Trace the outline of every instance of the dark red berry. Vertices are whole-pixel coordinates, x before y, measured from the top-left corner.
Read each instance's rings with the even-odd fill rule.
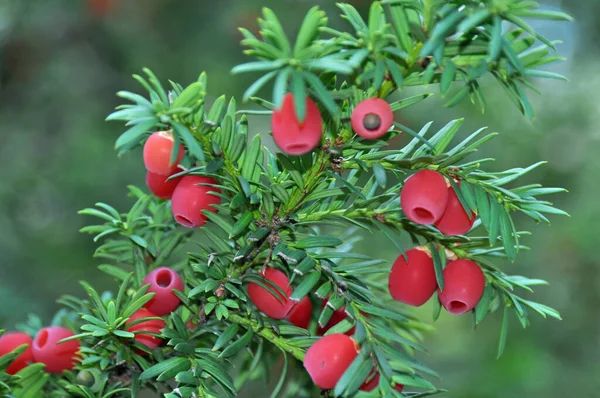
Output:
[[[159,198],[164,199],[170,199],[177,185],[180,181],[182,177],[179,177],[168,180],[169,176],[165,176],[147,171],[146,178],[146,183],[149,189],[153,194]]]
[[[358,104],[353,111],[351,117],[351,122],[354,132],[360,136],[367,139],[376,139],[386,134],[392,125],[394,120],[393,112],[390,106],[385,100],[378,98],[369,98]]]
[[[379,373],[376,373],[376,369],[373,369],[373,370],[365,382],[361,385],[360,390],[361,391],[367,392],[371,392],[373,390],[377,387],[379,383],[380,377]]]
[[[294,305],[288,314],[287,318],[289,322],[298,327],[302,328],[307,329],[310,323],[311,318],[312,314],[312,304],[308,296],[306,296],[299,302]]]
[[[360,391],[366,392],[370,392],[372,391],[378,386],[380,378],[380,373],[376,373],[373,377],[372,374],[375,373],[375,368],[372,373],[367,379],[360,387]],[[402,392],[404,385],[400,384],[396,384],[394,387],[395,391]]]
[[[334,311],[332,315],[327,323],[324,327],[318,327],[317,334],[319,335],[323,335],[330,329],[335,326],[342,321],[348,317],[345,311],[345,306]],[[354,334],[356,327],[354,326],[343,334],[350,336]],[[326,304],[327,304],[328,298],[322,301],[322,308],[325,308]]]
[[[422,170],[407,179],[402,189],[400,197],[402,209],[409,220],[419,224],[428,225],[433,224],[440,219],[446,207],[448,200],[448,188],[445,180],[443,176],[435,171],[427,170]]]
[[[287,316],[294,304],[289,298],[292,292],[291,286],[289,284],[289,278],[281,271],[272,268],[268,268],[260,275],[265,279],[277,286],[287,294],[284,296],[273,288],[268,290],[257,284],[253,283],[248,283],[248,295],[253,304],[261,311],[268,316],[274,319],[283,319]],[[274,296],[273,293],[278,295],[279,299]]]
[[[72,370],[78,359],[78,352],[80,348],[80,344],[78,340],[72,340],[59,344],[58,341],[75,335],[69,330],[62,327],[47,327],[40,330],[33,341],[32,346],[32,353],[35,362],[42,363],[46,366],[46,370],[51,373],[59,374],[66,370]]]
[[[176,187],[171,199],[171,203],[172,211],[176,221],[183,226],[190,228],[200,227],[206,223],[207,217],[200,211],[204,210],[216,212],[216,209],[212,206],[220,203],[220,198],[208,192],[221,193],[219,188],[196,184],[217,184],[217,182],[211,178],[202,176],[190,176],[183,177]]]
[[[165,315],[175,310],[180,305],[180,299],[171,291],[175,289],[183,292],[184,288],[184,284],[181,277],[172,269],[165,267],[160,267],[150,272],[143,280],[142,285],[151,285],[147,292],[156,294],[149,302],[144,305],[149,311],[159,316]]]
[[[316,104],[310,98],[306,97],[306,114],[303,122],[299,122],[295,112],[293,95],[289,92],[284,98],[281,108],[273,112],[272,119],[272,130],[275,143],[286,153],[292,155],[302,155],[307,153],[314,149],[320,142],[323,130],[321,114]]]
[[[160,334],[161,329],[165,328],[166,326],[165,322],[161,319],[148,320],[129,326],[131,324],[135,321],[143,318],[156,317],[158,316],[144,308],[142,308],[132,315],[127,322],[127,331],[135,333],[135,341],[153,350],[161,344],[161,338],[148,334],[146,332]]]
[[[26,367],[29,363],[33,362],[32,345],[32,339],[28,334],[20,332],[9,332],[0,336],[0,357],[9,353],[18,347],[26,344],[30,345],[6,368],[6,373],[13,375],[20,371],[22,369]]]
[[[106,15],[113,11],[117,4],[117,0],[88,0],[88,6],[91,12],[96,16],[101,17]]]
[[[180,144],[179,152],[175,162],[171,162],[171,154],[174,144],[174,138],[172,133],[167,131],[160,131],[152,134],[145,143],[143,150],[143,156],[145,167],[147,170],[154,173],[168,176],[174,174],[179,163],[184,155],[184,147]]]
[[[453,314],[458,315],[465,313],[473,309],[477,304],[481,298],[484,292],[486,280],[483,272],[479,266],[472,261],[464,259],[459,259],[449,263],[443,271],[444,285],[444,289],[439,294],[440,302],[447,311]]]
[[[453,187],[448,187],[448,201],[442,217],[434,225],[445,235],[451,236],[452,235],[462,235],[468,232],[472,227],[475,221],[475,213],[472,213],[470,218],[461,203]]]
[[[319,387],[325,389],[333,389],[343,374],[358,354],[358,347],[353,339],[344,334],[332,334],[319,338],[307,351],[304,360],[304,366],[315,384]]]
[[[437,283],[433,261],[428,253],[419,249],[411,249],[406,251],[407,261],[402,254],[398,256],[391,269],[388,286],[391,296],[396,300],[414,306],[420,306],[426,303],[434,293],[437,287]]]

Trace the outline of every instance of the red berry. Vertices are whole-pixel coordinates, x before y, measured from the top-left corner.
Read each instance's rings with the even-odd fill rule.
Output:
[[[156,294],[149,302],[144,305],[149,311],[159,316],[165,315],[175,310],[180,305],[180,299],[171,291],[175,289],[183,292],[184,288],[184,284],[181,277],[172,269],[165,267],[160,267],[150,272],[143,280],[142,285],[151,285],[147,292]]]
[[[323,337],[313,343],[306,353],[304,360],[304,366],[315,384],[319,387],[325,389],[333,389],[343,374],[358,354],[358,347],[353,339],[343,334],[332,334]]]
[[[345,306],[334,311],[332,315],[327,323],[324,327],[318,327],[317,334],[319,335],[323,335],[330,329],[348,317],[345,311]],[[356,327],[354,326],[343,334],[350,336],[354,334]],[[328,298],[322,301],[322,308],[325,308],[326,304],[327,304]]]
[[[117,0],[88,0],[88,5],[91,12],[97,16],[103,16],[111,12],[115,8],[117,4]]]
[[[402,254],[398,256],[391,269],[389,277],[389,290],[392,297],[396,300],[414,306],[420,306],[426,303],[435,292],[437,285],[435,270],[432,258],[425,251],[417,249],[411,249],[406,251],[407,261]]]
[[[59,374],[66,370],[72,370],[76,362],[80,345],[79,340],[72,340],[58,344],[58,341],[75,335],[69,330],[62,327],[47,327],[40,330],[33,341],[32,348],[32,352],[35,362],[42,363],[45,365],[48,372]]]
[[[149,189],[153,194],[159,198],[164,199],[170,199],[172,196],[175,189],[180,181],[182,177],[178,177],[173,179],[167,180],[168,176],[158,174],[147,171],[146,178],[146,183]]]
[[[379,383],[380,377],[379,373],[375,374],[370,380],[369,378],[364,382],[360,388],[360,391],[369,392],[373,391],[378,385]],[[403,391],[404,385],[400,384],[399,384],[395,384],[394,389],[399,392]],[[374,370],[372,373],[376,372]]]
[[[126,324],[127,328],[127,331],[135,333],[135,341],[153,350],[161,344],[161,338],[153,336],[149,334],[140,334],[135,332],[149,332],[159,334],[161,329],[165,328],[166,324],[162,319],[158,320],[149,320],[143,321],[132,326],[128,326],[135,321],[143,318],[156,317],[157,315],[143,308],[134,313],[129,319]]]
[[[393,112],[390,106],[385,100],[378,98],[370,98],[363,101],[356,106],[351,116],[351,122],[354,132],[360,136],[367,139],[376,139],[386,134],[392,125],[394,120]]]
[[[308,296],[307,296],[299,302],[295,304],[290,311],[287,318],[293,325],[306,329],[308,328],[311,319],[312,311],[312,304]]]
[[[184,147],[180,144],[179,152],[176,161],[172,163],[171,160],[171,154],[174,143],[174,138],[172,133],[167,131],[160,131],[152,134],[145,143],[143,150],[143,156],[145,167],[147,170],[157,174],[166,175],[166,176],[171,175],[175,172],[179,163],[184,155]]]
[[[219,188],[196,184],[217,184],[217,182],[211,178],[202,176],[193,176],[189,175],[182,178],[176,188],[172,196],[171,202],[172,212],[177,222],[182,225],[189,228],[199,227],[205,224],[207,220],[205,215],[200,211],[205,210],[215,212],[217,211],[212,205],[220,204],[220,198],[210,192],[221,193]]]
[[[25,344],[30,345],[6,368],[6,373],[13,375],[28,365],[28,363],[33,362],[32,345],[32,340],[30,336],[25,333],[19,332],[4,333],[0,338],[0,357],[9,353],[18,347]]]
[[[377,369],[373,369],[373,370],[365,382],[361,385],[360,390],[361,391],[367,392],[371,392],[373,390],[377,387],[379,383],[380,377],[379,373],[375,373]]]
[[[481,298],[484,292],[486,280],[483,272],[479,266],[472,261],[464,259],[459,259],[449,263],[443,271],[444,284],[444,288],[439,294],[440,302],[447,311],[453,314],[458,315],[465,313],[473,309],[477,304]]]
[[[445,180],[443,176],[435,171],[427,170],[422,170],[407,179],[402,189],[400,197],[402,208],[408,219],[418,224],[428,225],[433,224],[440,219],[446,207],[448,200],[448,188]]]
[[[323,128],[321,115],[317,105],[310,98],[306,97],[306,114],[303,122],[299,122],[295,112],[293,95],[289,92],[284,98],[283,103],[280,109],[273,112],[272,119],[272,130],[275,143],[286,153],[292,155],[300,155],[308,153],[320,143]]]
[[[469,216],[462,205],[453,187],[448,187],[448,201],[444,212],[442,216],[435,224],[439,231],[446,235],[462,235],[468,232],[472,227],[475,221],[475,213],[472,212],[470,219]]]
[[[284,319],[290,311],[294,304],[291,300],[288,299],[292,292],[288,277],[281,271],[271,268],[267,268],[261,275],[267,280],[281,289],[287,296],[283,296],[278,290],[272,289],[279,297],[281,301],[274,296],[271,291],[266,289],[255,283],[249,283],[248,288],[248,295],[253,304],[261,311],[268,316],[274,319]]]

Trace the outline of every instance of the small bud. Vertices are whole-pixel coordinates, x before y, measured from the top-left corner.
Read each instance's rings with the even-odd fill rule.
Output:
[[[86,387],[90,387],[94,384],[95,380],[93,374],[88,370],[83,370],[78,373],[76,380],[79,385],[82,385]]]

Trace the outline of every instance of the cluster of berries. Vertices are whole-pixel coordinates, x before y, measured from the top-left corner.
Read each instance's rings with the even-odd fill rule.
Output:
[[[433,225],[445,235],[461,235],[467,233],[472,227],[475,221],[475,213],[467,214],[451,184],[440,173],[430,170],[422,170],[409,177],[402,188],[400,200],[402,209],[408,219],[415,223],[423,225]],[[456,182],[458,188],[461,182]]]
[[[31,363],[43,363],[48,372],[59,374],[64,370],[71,370],[77,361],[80,345],[78,340],[72,340],[59,344],[58,341],[75,335],[69,330],[62,327],[51,326],[41,329],[37,334],[33,340],[28,334],[21,332],[11,332],[3,334],[0,338],[0,356],[7,354],[19,347],[23,345],[29,345],[6,369],[6,373],[11,374],[15,374],[27,366]]]
[[[405,182],[401,194],[401,206],[407,218],[413,222],[423,225],[434,225],[443,235],[463,235],[471,229],[475,220],[475,213],[467,214],[451,184],[440,173],[430,170],[424,170],[416,173]],[[438,288],[433,260],[427,248],[419,247],[406,252],[406,256],[400,255],[393,265],[389,277],[389,292],[394,299],[413,306],[420,306],[429,300]],[[294,99],[291,94],[287,94],[280,109],[273,112],[272,123],[273,138],[278,146],[287,154],[300,155],[310,152],[320,143],[322,135],[322,120],[317,106],[310,98],[306,98],[306,116],[304,122],[299,122],[295,114]],[[355,327],[344,334],[333,334],[322,337],[309,348],[305,356],[304,365],[316,386],[327,389],[333,388],[361,349],[352,338]],[[248,287],[248,296],[258,309],[273,319],[286,319],[296,326],[307,328],[312,317],[312,303],[308,297],[297,303],[289,299],[292,292],[288,277],[281,271],[269,268],[260,274],[272,284],[280,288],[285,295],[277,292],[278,298],[266,289],[252,282]],[[482,297],[485,286],[485,276],[478,265],[467,259],[454,259],[443,271],[444,289],[439,292],[439,299],[444,308],[452,314],[462,314],[473,309]],[[354,133],[366,139],[376,139],[384,135],[393,124],[393,113],[389,104],[380,98],[371,98],[361,102],[352,112],[351,122]],[[335,310],[327,325],[318,328],[317,333],[322,336],[329,329],[346,318],[345,308]],[[360,389],[364,391],[371,391],[378,385],[380,376],[375,368]],[[397,383],[396,390],[401,391],[403,386]]]
[[[306,115],[303,121],[299,121],[295,112],[295,100],[292,94],[288,93],[284,98],[281,108],[273,112],[271,127],[274,141],[282,151],[290,155],[302,155],[308,153],[318,146],[322,138],[323,128],[322,118],[318,107],[314,101],[307,96],[305,100]],[[394,119],[393,112],[390,106],[385,100],[378,98],[369,98],[358,104],[354,109],[351,116],[351,125],[356,134],[366,139],[377,139],[387,133],[392,126]]]
[[[389,279],[390,294],[394,299],[413,306],[419,306],[427,302],[438,288],[433,261],[427,250],[420,247],[406,251],[408,262],[402,254],[393,264]],[[352,328],[344,334],[337,333],[325,336],[312,345],[305,356],[304,365],[316,385],[322,388],[333,388],[344,372],[358,354],[360,349],[351,338],[356,329]],[[286,319],[297,327],[308,328],[312,315],[312,303],[308,295],[299,302],[295,302],[290,299],[293,290],[286,275],[280,270],[269,268],[261,273],[262,277],[271,284],[277,286],[285,295],[276,290],[277,298],[269,290],[253,282],[248,285],[248,295],[253,304],[266,315],[274,319]],[[443,273],[445,287],[439,294],[439,299],[444,308],[452,314],[463,314],[473,309],[482,297],[485,286],[485,277],[479,266],[470,260],[458,259],[450,262]],[[317,335],[323,335],[331,328],[346,318],[345,308],[340,308],[334,312],[327,325],[318,328]],[[374,372],[361,387],[361,391],[372,391],[378,384],[380,375]],[[396,390],[401,391],[402,385],[397,385]],[[323,306],[328,302],[325,298]]]
[[[74,336],[71,331],[62,327],[52,326],[41,329],[33,340],[28,334],[21,332],[14,332],[6,333],[0,337],[0,356],[7,354],[23,345],[29,345],[8,367],[6,371],[9,374],[15,374],[31,363],[43,363],[47,371],[51,373],[59,374],[66,370],[72,370],[79,358],[80,344],[78,340],[72,340],[61,343],[58,341]],[[156,318],[174,311],[178,306],[181,300],[171,291],[175,289],[183,292],[184,286],[181,277],[171,269],[163,267],[151,271],[145,278],[142,285],[150,285],[148,292],[155,293],[154,297],[141,309],[132,315],[127,322],[127,330],[136,334],[134,340],[152,349],[160,345],[161,340],[153,335],[160,332],[165,326],[165,322],[161,319],[138,320],[145,318]]]
[[[153,270],[143,280],[142,285],[150,285],[147,292],[155,294],[153,298],[145,304],[143,308],[135,312],[129,319],[126,325],[127,331],[135,333],[135,341],[147,347],[152,350],[156,349],[161,343],[161,339],[155,335],[160,333],[161,329],[166,328],[166,322],[159,318],[174,311],[180,305],[180,299],[173,292],[173,290],[184,291],[184,284],[182,279],[176,271],[166,267],[161,267]],[[154,319],[144,319],[146,318],[156,318]]]
[[[327,389],[333,388],[344,372],[358,354],[360,348],[350,336],[354,335],[355,327],[343,334],[333,334],[325,336],[320,339],[310,347],[305,356],[304,365],[317,386]],[[273,268],[268,268],[260,273],[265,280],[281,289],[285,294],[284,296],[276,290],[277,298],[268,290],[257,284],[251,282],[248,286],[248,295],[253,304],[266,315],[274,319],[286,319],[294,325],[303,328],[308,328],[312,317],[312,302],[308,296],[304,297],[300,302],[295,302],[290,299],[292,292],[288,277],[281,271]],[[326,325],[317,329],[317,335],[323,335],[331,328],[346,318],[345,308],[340,308],[334,312]],[[372,391],[379,384],[379,374],[374,370],[367,380],[361,387],[361,391]],[[403,386],[397,384],[396,389],[401,392]],[[322,305],[326,305],[328,299],[324,299]]]
[[[212,206],[220,203],[220,198],[208,192],[220,193],[219,188],[210,186],[218,183],[211,178],[204,176],[187,175],[182,177],[171,177],[180,172],[179,165],[185,154],[185,148],[181,143],[175,162],[170,161],[175,141],[173,134],[168,131],[160,131],[152,134],[145,143],[143,151],[143,157],[146,170],[146,183],[151,192],[156,196],[166,200],[171,199],[171,206],[174,218],[179,224],[189,228],[195,228],[204,225],[207,219],[202,210],[213,211],[217,210]]]

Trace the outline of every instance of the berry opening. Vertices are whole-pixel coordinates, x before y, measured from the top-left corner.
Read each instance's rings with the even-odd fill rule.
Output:
[[[47,344],[48,340],[49,334],[47,330],[41,330],[38,335],[38,338],[36,339],[36,343],[39,348],[42,348]]]
[[[304,143],[299,143],[295,144],[291,144],[286,146],[286,152],[289,153],[293,154],[298,153],[304,153],[310,151],[312,148],[308,145]]]
[[[373,131],[378,129],[381,125],[381,119],[378,114],[373,113],[369,113],[367,114],[366,114],[363,120],[363,126],[368,130]]]
[[[193,227],[193,222],[184,216],[178,215],[176,215],[175,218],[178,223],[184,226],[189,227]]]
[[[422,222],[432,224],[435,220],[435,218],[432,213],[428,210],[424,208],[420,207],[416,207],[413,211],[413,216],[417,219],[422,220]]]
[[[172,281],[172,276],[171,274],[168,270],[164,269],[166,270],[161,270],[156,276],[156,282],[158,286],[165,288],[171,285]]]
[[[449,303],[449,312],[453,313],[454,314],[463,313],[467,307],[465,303],[460,301],[454,300]]]

